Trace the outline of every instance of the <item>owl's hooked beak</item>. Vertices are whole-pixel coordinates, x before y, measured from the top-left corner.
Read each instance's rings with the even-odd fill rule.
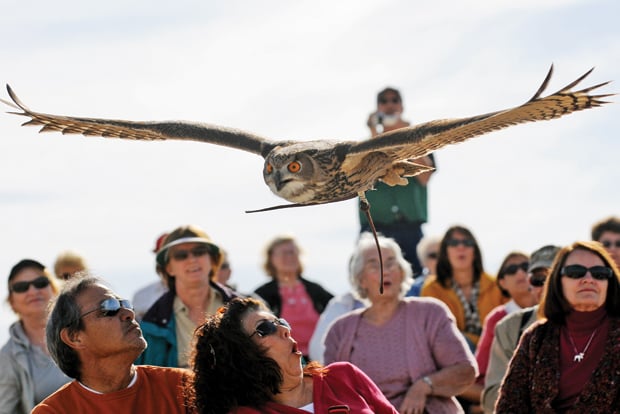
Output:
[[[276,171],[274,175],[274,183],[276,188],[278,192],[282,190],[282,188],[291,180],[285,179],[283,181],[280,171]]]

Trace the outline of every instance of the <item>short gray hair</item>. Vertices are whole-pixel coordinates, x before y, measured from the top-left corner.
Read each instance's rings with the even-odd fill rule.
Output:
[[[439,250],[439,246],[441,241],[441,238],[437,236],[424,236],[418,243],[416,249],[417,256],[420,262],[420,263],[424,264],[430,249],[431,245],[437,245],[437,250]]]
[[[352,293],[359,299],[365,300],[368,296],[366,290],[362,288],[360,284],[365,262],[365,255],[368,250],[377,248],[373,235],[369,232],[362,232],[349,262],[349,281],[353,288]],[[404,297],[413,283],[413,273],[411,265],[403,256],[401,248],[394,239],[379,234],[377,235],[379,247],[391,250],[395,255],[397,262],[403,273],[403,280],[401,284],[400,295]]]
[[[50,354],[58,366],[67,376],[80,380],[81,374],[81,363],[78,355],[76,351],[65,343],[61,338],[61,333],[63,329],[67,329],[70,335],[83,329],[83,325],[80,316],[81,310],[77,302],[77,297],[89,287],[99,283],[103,283],[102,280],[85,272],[80,272],[67,282],[54,302],[51,304],[52,308],[46,327],[46,334],[47,346]]]

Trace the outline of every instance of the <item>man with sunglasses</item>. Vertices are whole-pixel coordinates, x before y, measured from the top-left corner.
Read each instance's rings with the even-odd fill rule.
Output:
[[[370,212],[377,231],[396,240],[403,252],[406,260],[412,264],[414,276],[421,275],[422,267],[417,255],[416,246],[423,236],[421,227],[428,219],[427,185],[434,170],[408,178],[409,183],[405,186],[389,186],[382,182],[376,182],[374,191],[366,191],[366,197],[371,207]],[[394,88],[388,87],[377,93],[377,109],[370,114],[367,123],[373,138],[390,131],[410,126],[410,123],[402,119],[403,105],[400,92]],[[363,211],[359,208],[360,233],[371,231],[369,223]],[[412,161],[418,164],[435,167],[433,153]]]
[[[538,305],[519,310],[508,315],[499,321],[495,327],[493,340],[481,399],[484,413],[493,413],[495,402],[498,396],[501,381],[505,374],[510,360],[518,344],[519,339],[523,331],[537,320]],[[531,291],[537,303],[541,300],[544,284],[554,259],[560,247],[552,245],[546,245],[533,252],[530,257],[530,263],[528,269],[528,279]]]
[[[34,408],[33,414],[69,412],[115,414],[145,412],[187,413],[183,388],[188,378],[188,372],[182,369],[147,366],[135,366],[133,362],[147,346],[132,308],[131,302],[120,298],[99,279],[87,275],[72,280],[65,286],[54,304],[46,329],[47,343],[50,354],[61,370],[75,380],[62,387]]]
[[[600,242],[615,261],[616,265],[620,267],[620,217],[611,216],[600,221],[594,224],[591,231],[592,240]]]

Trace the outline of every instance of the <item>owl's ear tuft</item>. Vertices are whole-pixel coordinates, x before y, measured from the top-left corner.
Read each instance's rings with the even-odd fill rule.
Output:
[[[351,146],[351,144],[340,144],[335,147],[334,150],[337,157],[340,162],[343,162],[346,157],[349,153]]]

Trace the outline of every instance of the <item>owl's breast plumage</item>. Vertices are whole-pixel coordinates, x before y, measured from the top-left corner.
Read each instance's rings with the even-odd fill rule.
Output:
[[[313,202],[322,203],[348,199],[356,197],[359,193],[371,189],[374,185],[385,173],[386,169],[391,164],[386,159],[386,155],[381,153],[372,153],[365,157],[360,162],[353,165],[349,164],[349,168],[344,170],[342,161],[336,157],[332,156],[322,166],[324,167],[323,174],[326,179],[321,182],[317,182],[319,188],[315,189],[316,194]]]

